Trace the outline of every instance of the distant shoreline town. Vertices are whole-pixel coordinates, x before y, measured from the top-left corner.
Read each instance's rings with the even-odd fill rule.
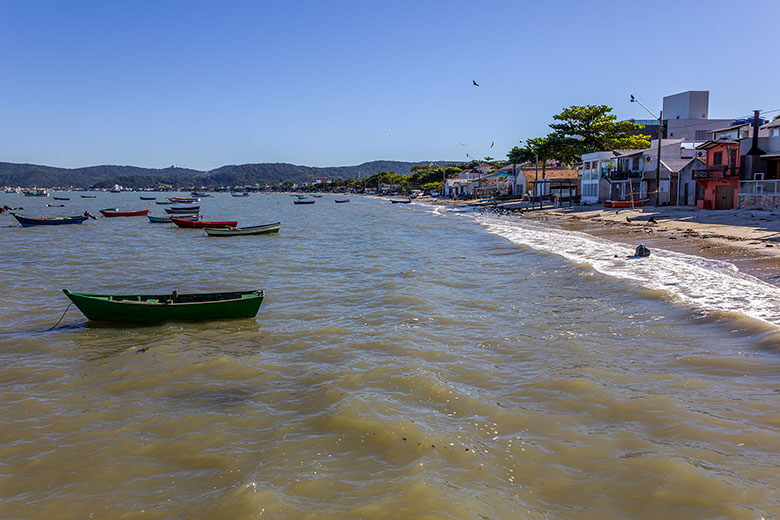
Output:
[[[259,164],[228,166],[205,172],[173,167],[159,170],[116,166],[102,166],[69,170],[42,166],[0,163],[0,181],[6,192],[34,188],[110,190],[313,191],[407,194],[413,190],[449,199],[512,200],[563,202],[610,207],[679,206],[703,209],[780,209],[780,116],[770,120],[759,112],[736,119],[709,119],[709,91],[690,91],[663,97],[663,109],[656,119],[619,121],[606,105],[572,106],[553,116],[552,132],[546,136],[529,139],[510,150],[505,161],[489,157],[459,163],[443,161],[417,163],[393,161],[378,161],[350,167],[316,168],[286,164]],[[630,99],[652,113],[637,98]]]

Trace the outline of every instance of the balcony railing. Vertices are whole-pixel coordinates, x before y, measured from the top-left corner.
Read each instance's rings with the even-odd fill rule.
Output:
[[[692,174],[694,179],[719,179],[739,176],[739,169],[733,165],[720,165],[716,166],[713,166],[702,169],[693,170]]]
[[[758,195],[773,196],[780,196],[780,180],[761,180],[757,181],[740,181],[738,194],[741,196],[754,196]]]
[[[641,178],[642,172],[638,171],[622,170],[613,170],[615,171],[607,172],[606,177],[610,180],[621,180],[636,179]]]

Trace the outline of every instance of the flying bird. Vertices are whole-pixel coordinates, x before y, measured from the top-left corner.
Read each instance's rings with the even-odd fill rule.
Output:
[[[472,80],[473,85],[479,87],[479,85],[476,81]]]
[[[491,142],[490,148],[493,148],[494,144],[494,142]]]

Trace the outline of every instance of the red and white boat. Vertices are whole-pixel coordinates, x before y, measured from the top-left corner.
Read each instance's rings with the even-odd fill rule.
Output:
[[[605,200],[603,203],[604,207],[611,208],[628,208],[639,207],[647,205],[650,199],[641,199],[639,200],[627,200],[619,201]]]
[[[173,217],[169,219],[178,226],[184,228],[224,228],[237,227],[237,221],[204,221],[184,219]]]
[[[104,217],[124,217],[139,216],[143,216],[148,214],[150,210],[128,211],[120,211],[116,208],[107,209],[101,209],[100,212]]]

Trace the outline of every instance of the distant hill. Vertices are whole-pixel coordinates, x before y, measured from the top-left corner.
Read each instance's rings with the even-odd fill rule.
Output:
[[[275,184],[281,181],[288,181],[296,183],[311,181],[319,177],[331,179],[364,178],[383,170],[407,175],[413,165],[429,162],[373,161],[354,166],[324,167],[312,167],[281,163],[262,163],[224,166],[208,171],[172,167],[159,169],[124,166],[106,165],[69,169],[38,165],[0,162],[0,186],[43,187],[110,187],[116,184],[128,187],[139,188],[153,187],[162,184],[189,186],[195,185],[199,186]],[[433,161],[437,164],[454,164],[454,161]]]

